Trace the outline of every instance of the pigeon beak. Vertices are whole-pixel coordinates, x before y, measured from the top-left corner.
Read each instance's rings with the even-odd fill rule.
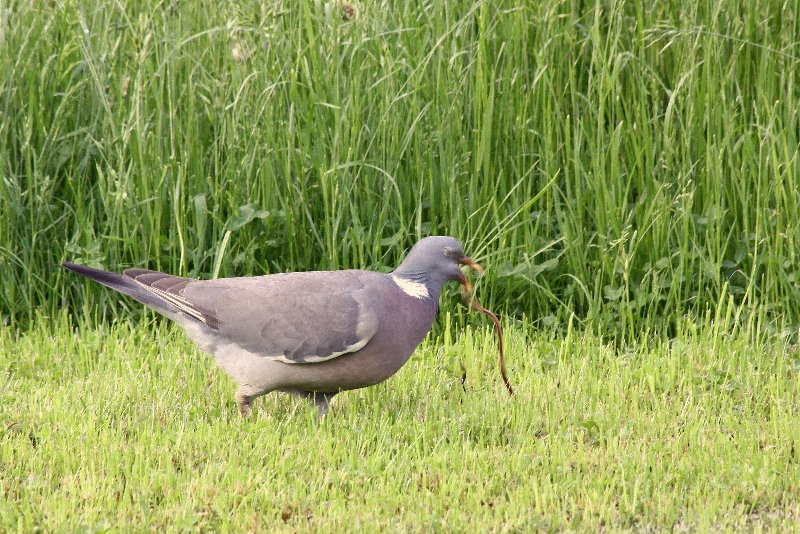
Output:
[[[480,274],[484,273],[484,269],[478,264],[471,259],[466,257],[465,257],[458,260],[460,264],[466,265],[472,268]]]
[[[461,284],[461,294],[465,303],[471,304],[473,299],[471,286],[465,275],[462,272],[459,280]],[[479,273],[483,273],[484,269],[478,264],[469,258],[465,257],[458,260],[459,263],[470,267]]]

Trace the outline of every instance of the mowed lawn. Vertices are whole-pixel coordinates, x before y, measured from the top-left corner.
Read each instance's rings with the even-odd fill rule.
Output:
[[[121,322],[110,327],[75,327],[59,318],[54,326],[40,325],[17,339],[7,329],[0,332],[0,531],[199,529],[218,531],[316,530],[499,531],[630,529],[797,529],[800,514],[800,351],[777,338],[742,331],[732,334],[686,322],[674,338],[643,340],[635,346],[614,348],[593,334],[533,332],[527,325],[506,325],[507,360],[516,395],[510,399],[499,378],[494,332],[470,328],[458,334],[447,329],[428,339],[398,375],[377,387],[339,395],[329,416],[318,423],[315,412],[296,399],[275,393],[257,401],[249,419],[241,420],[232,399],[233,383],[165,321]]]

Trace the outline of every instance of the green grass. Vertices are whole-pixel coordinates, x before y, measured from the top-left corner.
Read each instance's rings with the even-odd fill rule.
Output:
[[[564,329],[575,319],[618,340],[631,341],[643,333],[673,333],[686,313],[701,316],[731,295],[744,315],[759,312],[765,328],[794,330],[800,322],[800,283],[796,261],[800,231],[800,117],[797,113],[800,21],[798,2],[728,0],[719,2],[571,1],[357,2],[358,16],[347,20],[332,2],[17,1],[0,10],[0,207],[0,322],[25,329],[36,315],[100,300],[113,309],[115,301],[59,272],[57,265],[66,259],[117,269],[139,265],[200,277],[342,267],[391,268],[418,237],[436,233],[460,236],[470,253],[491,267],[483,295],[489,308]]]
[[[356,2],[357,17],[344,17],[336,2],[16,0],[0,3],[0,443],[0,531],[137,529],[509,531],[566,530],[796,530],[800,515],[800,350],[800,114],[800,3],[773,0],[597,1]],[[432,234],[454,234],[488,271],[476,288],[479,299],[506,323],[510,376],[518,395],[509,400],[497,373],[493,339],[484,319],[454,307],[459,294],[448,287],[434,332],[400,375],[377,387],[341,395],[322,424],[304,404],[276,395],[260,400],[248,421],[236,417],[231,383],[189,344],[126,300],[57,268],[64,259],[115,270],[143,266],[200,278],[350,267],[390,270],[417,238]],[[466,393],[461,387],[462,363],[467,369]]]
[[[199,529],[222,531],[266,530],[487,531],[674,529],[795,530],[800,516],[800,350],[777,338],[761,338],[743,330],[729,335],[712,322],[702,326],[684,321],[675,339],[649,339],[634,347],[616,350],[594,334],[533,332],[525,325],[507,326],[508,361],[517,396],[509,398],[497,374],[494,336],[488,327],[456,334],[445,328],[440,341],[429,339],[397,376],[376,387],[341,394],[334,402],[331,414],[318,424],[315,411],[294,398],[274,394],[258,400],[249,419],[241,420],[232,399],[234,385],[166,322],[73,328],[62,314],[51,328],[40,326],[16,340],[4,330],[0,342],[0,531]],[[466,392],[460,384],[461,364],[467,369]]]

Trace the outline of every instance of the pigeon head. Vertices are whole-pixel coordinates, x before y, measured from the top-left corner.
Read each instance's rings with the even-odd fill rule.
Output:
[[[467,257],[460,242],[454,238],[445,236],[433,236],[424,238],[416,243],[398,268],[391,274],[395,277],[407,281],[424,284],[431,299],[437,300],[443,285],[449,281],[459,281],[466,290],[470,290],[469,283],[460,268],[463,264],[469,266],[479,272],[484,270],[476,263]]]

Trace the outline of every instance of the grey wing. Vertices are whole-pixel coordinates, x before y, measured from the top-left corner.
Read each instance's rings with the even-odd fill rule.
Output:
[[[290,363],[316,363],[362,349],[376,333],[379,320],[379,274],[359,271],[312,272],[201,281],[179,278],[148,271],[132,277],[146,285],[185,314],[213,329],[219,338],[260,356]]]
[[[183,294],[184,289],[191,283],[198,283],[198,281],[190,278],[185,278],[150,270],[137,268],[124,270],[124,276],[132,279],[139,284],[142,288],[164,300],[181,312],[203,323],[210,328],[216,330],[218,325],[216,316],[212,310],[186,299]]]

